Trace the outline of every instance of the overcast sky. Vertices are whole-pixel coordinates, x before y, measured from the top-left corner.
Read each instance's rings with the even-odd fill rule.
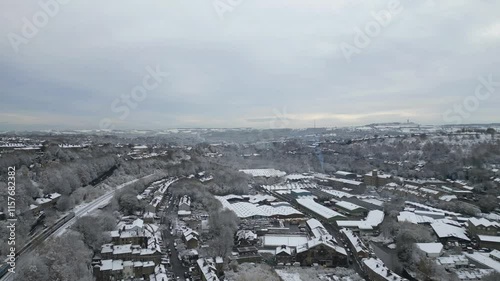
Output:
[[[500,81],[500,1],[438,1],[363,1],[248,0],[150,1],[114,0],[98,1],[64,0],[68,4],[49,5],[51,13],[44,25],[44,9],[39,5],[51,0],[31,1],[1,0],[0,8],[0,130],[23,129],[95,129],[105,126],[121,129],[135,128],[214,127],[290,127],[341,126],[393,121],[413,121],[424,124],[491,122],[500,122],[500,85],[494,83],[494,88],[483,87],[479,100],[475,93],[482,77]],[[140,93],[141,86],[147,95],[144,100],[120,101],[120,97]],[[381,25],[375,22],[373,14],[388,15],[383,11],[392,11],[390,18]],[[161,71],[158,84],[148,76],[148,68]],[[469,102],[460,114],[454,106]],[[370,42],[362,44],[357,39],[365,36]]]

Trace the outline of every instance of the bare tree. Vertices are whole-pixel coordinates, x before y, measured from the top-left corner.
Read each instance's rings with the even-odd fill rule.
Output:
[[[44,262],[43,258],[38,255],[30,255],[16,272],[14,280],[25,281],[51,281],[49,278],[49,270],[48,266]]]
[[[492,273],[482,278],[484,279],[481,280],[486,281],[495,281],[500,280],[500,273],[499,273],[495,271],[495,272]]]
[[[73,229],[81,233],[83,237],[83,241],[89,248],[95,252],[98,252],[101,248],[101,246],[110,240],[109,234],[105,231],[104,227],[113,229],[113,225],[117,225],[115,221],[109,221],[113,218],[107,217],[83,217],[78,220],[73,227]]]
[[[64,281],[68,280],[85,281],[92,281],[93,279],[90,267],[92,252],[84,245],[80,235],[70,233],[50,240],[43,245],[39,252],[44,254],[34,255],[32,259],[28,259],[26,263],[23,271],[25,275],[16,276],[16,280],[22,281],[31,280],[37,280]],[[24,277],[29,278],[37,278],[35,279],[24,279]]]

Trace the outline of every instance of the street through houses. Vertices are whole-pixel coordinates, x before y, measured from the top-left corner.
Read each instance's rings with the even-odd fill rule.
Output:
[[[166,205],[162,211],[160,211],[159,216],[161,220],[161,225],[162,233],[164,244],[164,249],[163,253],[168,257],[170,262],[169,266],[169,270],[173,273],[175,278],[179,277],[180,280],[184,280],[184,274],[190,270],[183,265],[179,258],[177,248],[175,244],[175,240],[178,239],[176,231],[177,223],[177,219],[172,219],[177,216],[177,198],[173,197],[170,192],[166,201]]]

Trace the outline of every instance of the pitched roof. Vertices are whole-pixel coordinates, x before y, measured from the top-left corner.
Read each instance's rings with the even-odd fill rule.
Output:
[[[426,253],[431,254],[439,254],[442,252],[443,248],[443,244],[439,243],[416,243],[416,246],[421,250]]]
[[[329,219],[337,217],[345,217],[345,216],[335,211],[320,204],[309,198],[304,199],[300,198],[302,199],[296,199],[297,202],[302,206],[310,210],[326,219]]]
[[[326,246],[333,250],[342,255],[347,255],[347,253],[345,249],[334,242],[333,237],[329,235],[326,235],[319,238],[315,238],[311,240],[310,240],[305,244],[297,246],[296,250],[297,254],[308,251],[308,250],[316,247],[322,245]]]
[[[470,240],[466,234],[466,232],[463,228],[450,225],[439,222],[435,222],[437,223],[432,223],[431,226],[436,234],[439,238],[456,238],[467,241],[471,241]]]

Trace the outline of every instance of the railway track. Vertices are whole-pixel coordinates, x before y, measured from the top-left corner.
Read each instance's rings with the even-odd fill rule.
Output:
[[[56,222],[56,223],[39,234],[29,242],[20,250],[16,253],[17,267],[19,267],[22,257],[33,251],[41,244],[48,239],[60,236],[80,218],[89,214],[103,205],[108,204],[116,192],[124,187],[134,183],[140,179],[136,179],[120,185],[113,190],[108,192],[90,203],[79,208],[73,209],[75,210]],[[7,272],[0,279],[0,281],[14,281],[14,274]],[[142,180],[152,176],[152,174],[141,178]]]

